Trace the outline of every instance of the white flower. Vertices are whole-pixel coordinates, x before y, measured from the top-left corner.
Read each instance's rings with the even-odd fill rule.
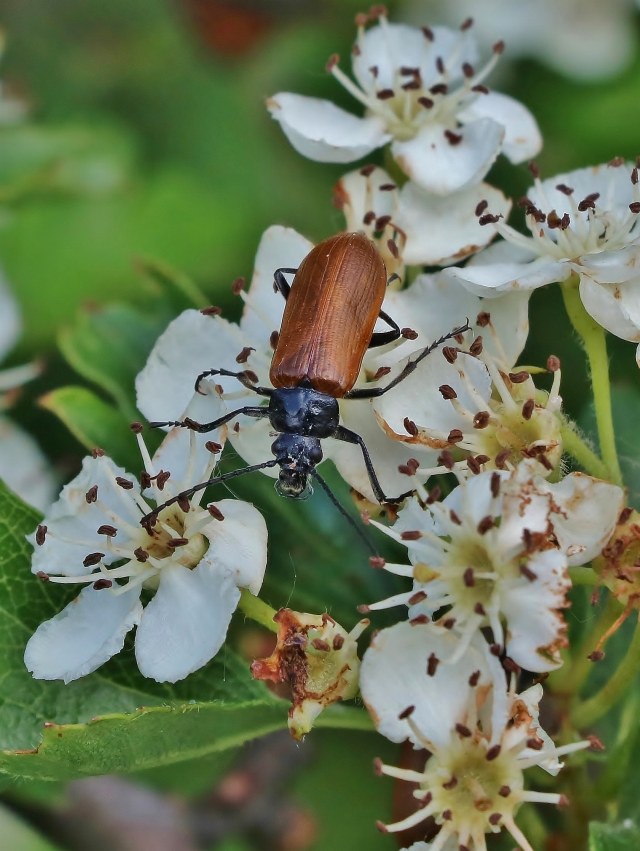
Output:
[[[162,509],[154,525],[143,527],[140,521],[152,508],[192,485],[208,480],[214,467],[216,446],[211,453],[181,428],[170,432],[152,459],[138,435],[145,468],[140,484],[99,451],[85,460],[80,474],[67,486],[36,532],[32,571],[45,581],[84,584],[85,588],[61,613],[40,625],[26,646],[25,663],[36,678],[70,681],[90,673],[122,649],[127,632],[136,624],[135,655],[142,674],[162,682],[176,682],[206,664],[220,650],[243,587],[257,595],[266,565],[266,526],[260,514],[248,503],[227,499],[200,507],[202,492]],[[143,590],[156,592],[144,608],[139,596]]]
[[[536,177],[534,185],[522,202],[531,236],[524,236],[502,222],[496,222],[490,212],[480,220],[489,220],[508,242],[494,245],[464,268],[447,270],[447,275],[461,281],[470,291],[487,296],[514,290],[532,290],[549,283],[567,280],[574,272],[580,276],[580,295],[586,309],[596,321],[613,334],[627,340],[640,342],[640,230],[637,223],[640,210],[640,193],[638,167],[616,159],[607,164],[582,169],[543,181]]]
[[[351,162],[390,142],[391,152],[401,169],[414,181],[433,194],[446,195],[480,182],[501,151],[514,163],[534,157],[541,147],[540,133],[533,117],[522,105],[507,96],[488,91],[484,82],[502,50],[502,44],[495,45],[493,58],[478,70],[476,45],[468,26],[459,31],[442,27],[420,28],[390,23],[377,6],[377,25],[365,30],[370,16],[360,16],[352,63],[355,84],[339,67],[337,55],[331,58],[327,66],[331,73],[365,108],[365,117],[359,118],[327,101],[284,92],[272,96],[266,104],[296,150],[309,158],[327,162]]]
[[[44,509],[53,500],[55,484],[48,462],[33,438],[8,418],[0,415],[0,478],[23,499],[37,508]],[[21,322],[17,304],[2,279],[0,279],[0,360],[8,353],[15,343],[21,330]],[[41,372],[38,364],[27,364],[0,371],[0,411],[8,409],[21,385],[37,376]],[[0,103],[0,122],[2,108]]]
[[[485,183],[474,185],[445,197],[434,196],[410,180],[398,189],[386,171],[376,166],[370,165],[344,175],[335,187],[334,202],[345,214],[347,231],[362,230],[375,241],[389,273],[404,278],[404,265],[442,265],[459,261],[484,247],[495,235],[495,231],[481,225],[476,214],[477,205],[485,200],[504,217],[508,215],[510,204],[501,192]]]
[[[509,48],[509,57],[516,58],[522,56],[531,57],[571,77],[581,80],[595,80],[611,76],[623,70],[631,60],[635,49],[633,12],[636,0],[610,0],[606,4],[593,0],[484,0],[480,8],[476,0],[443,0],[431,5],[433,17],[455,25],[469,16],[475,16],[475,32],[481,45],[488,48],[493,42],[497,25]],[[425,3],[409,0],[403,4],[401,13],[404,20],[421,21]]]
[[[493,642],[519,666],[535,672],[555,669],[561,664],[560,651],[567,643],[563,613],[570,584],[567,566],[584,564],[599,554],[611,536],[624,501],[623,489],[579,473],[571,474],[555,485],[532,473],[531,462],[524,462],[514,471],[483,472],[460,485],[441,503],[423,505],[415,498],[400,511],[397,522],[390,528],[374,523],[384,532],[407,547],[411,565],[387,565],[389,571],[414,578],[412,591],[366,607],[366,611],[403,603],[409,606],[409,617],[435,618],[460,639],[452,657],[454,661],[466,654],[472,637],[485,627],[491,628]]]
[[[390,392],[371,402],[377,420],[387,435],[402,443],[411,458],[403,464],[417,485],[436,473],[454,470],[459,477],[491,468],[515,465],[524,457],[537,459],[541,473],[548,475],[560,464],[562,450],[559,388],[561,377],[558,358],[549,358],[548,367],[553,373],[552,389],[546,394],[536,388],[530,374],[514,367],[528,334],[527,293],[509,293],[497,299],[471,299],[443,273],[419,276],[407,290],[387,293],[385,309],[418,333],[390,352],[370,351],[364,362],[371,375],[382,369],[389,371],[378,383],[385,384],[396,376],[406,360],[453,323],[465,314],[477,336],[467,349],[461,341],[456,345],[449,343],[426,358],[415,371]],[[401,491],[406,491],[406,483],[398,482]]]
[[[543,691],[539,684],[518,695],[508,689],[504,673],[480,637],[470,645],[465,655],[453,665],[440,664],[449,655],[457,639],[444,628],[429,624],[403,623],[377,633],[361,665],[361,692],[378,730],[393,741],[408,739],[416,746],[430,751],[423,772],[377,763],[379,774],[418,784],[413,794],[420,809],[401,821],[388,825],[377,825],[385,832],[400,832],[433,817],[441,830],[431,844],[419,843],[412,847],[440,851],[464,847],[472,851],[487,851],[486,836],[506,829],[524,851],[534,851],[513,820],[521,804],[529,802],[561,804],[565,797],[559,794],[524,790],[524,770],[535,765],[554,775],[561,769],[560,756],[592,746],[587,740],[557,748],[538,723],[538,707]]]

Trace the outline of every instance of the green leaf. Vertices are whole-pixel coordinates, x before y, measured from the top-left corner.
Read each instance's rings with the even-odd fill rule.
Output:
[[[640,828],[630,820],[621,824],[611,825],[595,822],[589,825],[589,851],[636,851],[640,846]]]
[[[89,450],[99,446],[117,463],[129,469],[135,469],[139,463],[139,453],[127,420],[117,409],[105,402],[90,390],[77,386],[67,386],[52,391],[39,399],[40,406],[53,413],[62,421],[81,444]]]
[[[4,806],[0,806],[0,835],[2,839],[2,847],[14,851],[55,851],[55,847]]]
[[[0,747],[13,750],[0,759],[0,769],[13,775],[46,779],[77,776],[104,771],[126,771],[170,763],[234,746],[286,723],[286,704],[275,699],[262,683],[251,680],[247,663],[226,646],[211,663],[185,680],[174,685],[156,683],[139,675],[131,645],[95,673],[69,684],[33,679],[24,666],[23,653],[27,640],[41,621],[52,616],[77,592],[38,580],[29,570],[31,548],[26,539],[40,520],[39,515],[0,485]],[[45,721],[63,726],[47,727],[41,749],[35,753]],[[95,716],[108,716],[92,723]]]
[[[135,404],[134,385],[136,375],[142,368],[155,341],[168,322],[169,316],[160,312],[153,314],[122,304],[114,304],[95,310],[81,312],[75,325],[62,331],[59,340],[60,348],[67,361],[77,372],[112,396],[127,420],[135,420],[138,416]]]
[[[33,749],[0,753],[0,772],[25,779],[64,780],[80,776],[127,772],[166,765],[239,747],[249,740],[286,726],[286,705],[283,701],[269,699],[248,703],[196,702],[145,708],[126,714],[113,714],[95,718],[84,724],[46,725],[40,745]]]

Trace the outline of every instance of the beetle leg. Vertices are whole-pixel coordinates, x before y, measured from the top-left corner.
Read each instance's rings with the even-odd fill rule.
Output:
[[[162,510],[171,505],[185,500],[189,498],[199,491],[203,490],[209,486],[251,472],[275,466],[278,463],[276,459],[269,459],[268,461],[252,465],[236,470],[231,471],[212,478],[183,491],[155,508],[155,509],[142,517],[139,524],[146,528],[149,528],[155,525],[158,515]]]
[[[356,433],[342,426],[338,426],[336,430],[331,436],[342,441],[360,446],[371,485],[376,498],[381,504],[388,503],[397,503],[401,501],[412,494],[412,489],[396,497],[390,497],[386,496],[377,477],[372,461],[365,443],[362,437]]]
[[[180,421],[168,421],[164,422],[156,421],[148,423],[153,428],[172,427],[183,427],[200,433],[204,433],[212,431],[228,422],[235,417],[239,415],[243,415],[256,418],[268,417],[268,407],[253,407],[247,406],[228,413],[214,421],[207,423],[199,423],[188,417]]]
[[[413,372],[421,361],[445,342],[469,330],[470,330],[468,319],[464,325],[454,329],[450,332],[435,341],[429,346],[422,350],[418,356],[409,360],[399,374],[387,385],[383,387],[365,388],[357,388],[346,393],[343,398],[358,399],[366,399],[379,397],[396,386]]]
[[[381,310],[378,317],[388,324],[393,330],[384,332],[373,332],[368,348],[372,348],[388,344],[395,341],[401,337],[401,330],[397,323],[385,312]]]
[[[286,274],[296,274],[298,270],[294,268],[283,267],[275,270],[274,275],[274,289],[280,292],[286,301],[287,300],[291,289],[290,285],[286,280],[284,276]]]
[[[223,368],[218,369],[212,369],[204,371],[198,375],[195,381],[194,388],[197,393],[202,393],[199,389],[200,382],[207,377],[218,375],[229,377],[234,377],[243,384],[246,388],[264,396],[271,396],[272,392],[272,388],[263,387],[252,383],[250,376],[250,371],[246,370],[237,372],[227,370]]]

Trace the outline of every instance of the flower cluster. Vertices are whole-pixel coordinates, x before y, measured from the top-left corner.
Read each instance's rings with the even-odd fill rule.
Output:
[[[322,710],[360,692],[381,735],[429,751],[421,771],[378,763],[378,773],[415,784],[416,811],[380,829],[396,833],[429,821],[435,832],[412,849],[485,851],[487,835],[506,830],[524,851],[532,847],[514,820],[523,802],[564,804],[562,793],[526,790],[523,771],[534,765],[555,776],[564,755],[598,745],[593,739],[578,740],[574,729],[557,748],[539,723],[542,684],[521,688],[520,673],[546,674],[562,666],[569,640],[565,616],[574,573],[593,563],[628,611],[637,608],[637,514],[626,507],[608,402],[608,385],[595,398],[601,456],[583,440],[562,409],[560,360],[550,352],[543,366],[520,364],[529,333],[528,302],[533,289],[557,282],[594,368],[603,358],[604,330],[640,344],[640,211],[639,166],[621,159],[542,180],[532,163],[533,185],[520,204],[529,234],[505,223],[514,202],[484,180],[499,154],[518,164],[537,154],[542,142],[535,120],[522,104],[488,89],[486,82],[504,48],[500,41],[483,63],[468,20],[458,29],[392,24],[381,6],[359,16],[350,78],[333,55],[326,69],[366,110],[358,117],[324,101],[286,92],[269,97],[267,107],[297,151],[314,160],[348,164],[388,145],[389,171],[370,162],[341,176],[333,191],[348,233],[362,232],[377,248],[389,279],[380,317],[398,331],[373,341],[347,398],[337,398],[341,427],[331,432],[313,459],[332,462],[354,492],[368,525],[407,549],[406,564],[372,556],[371,566],[406,581],[398,594],[360,606],[363,613],[404,606],[408,616],[376,634],[359,665],[357,642],[368,620],[346,631],[328,615],[279,610],[276,650],[252,666],[253,677],[291,686],[290,729],[297,738],[307,733]],[[251,468],[274,476],[274,432],[290,434],[265,416],[272,354],[278,345],[287,289],[274,293],[274,270],[295,271],[315,246],[293,229],[274,224],[261,238],[250,286],[236,280],[232,290],[244,303],[239,323],[229,322],[217,308],[184,311],[160,335],[136,381],[138,408],[152,424],[172,428],[152,458],[136,428],[145,470],[138,482],[98,450],[64,491],[34,535],[33,571],[41,580],[86,586],[60,614],[40,626],[26,648],[25,662],[36,678],[73,680],[94,670],[122,648],[127,633],[136,625],[135,655],[143,675],[173,683],[204,665],[219,651],[242,591],[258,595],[266,564],[266,525],[254,506],[232,499],[200,504],[226,440]],[[293,438],[316,436],[305,421]],[[299,383],[322,395],[304,374]],[[568,455],[585,471],[570,472]]]
[[[160,682],[176,682],[206,664],[220,650],[243,587],[257,595],[261,585],[266,564],[267,531],[263,518],[253,506],[230,498],[200,506],[200,496],[181,498],[161,510],[154,524],[140,524],[153,506],[167,501],[197,481],[208,481],[221,445],[211,442],[203,447],[185,430],[173,429],[151,459],[139,431],[137,435],[145,468],[138,482],[99,450],[85,460],[81,473],[67,485],[32,537],[35,548],[32,570],[42,581],[85,586],[81,592],[56,616],[40,625],[26,646],[25,663],[36,678],[74,680],[93,671],[122,649],[127,633],[136,625],[135,654],[140,672]]]

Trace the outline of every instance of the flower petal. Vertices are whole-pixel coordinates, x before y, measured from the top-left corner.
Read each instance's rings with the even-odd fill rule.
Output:
[[[570,263],[563,261],[556,261],[546,257],[539,257],[531,262],[519,263],[472,264],[463,268],[451,267],[443,271],[444,274],[461,281],[469,291],[488,298],[511,291],[531,291],[547,284],[566,280],[572,273]]]
[[[359,118],[339,108],[329,101],[285,92],[281,92],[267,99],[267,107],[273,118],[277,120],[294,149],[310,159],[322,162],[346,163],[362,158],[375,149],[387,143],[391,137],[385,130],[384,122],[378,117]]]
[[[482,335],[485,350],[498,359],[502,367],[508,370],[515,364],[526,342],[529,328],[528,317],[529,292],[507,293],[491,300],[483,299],[471,293],[456,280],[441,273],[431,275],[419,275],[407,289],[399,291],[388,290],[383,306],[384,310],[392,316],[401,327],[410,327],[419,333],[415,341],[406,340],[396,353],[406,356],[423,348],[425,340],[436,339],[446,332],[464,324],[465,318],[469,318],[474,334]],[[382,362],[384,355],[375,355],[375,350],[371,350],[368,359]],[[481,314],[482,327],[477,324],[477,318]]]
[[[551,515],[554,532],[561,548],[568,557],[568,563],[572,566],[585,564],[600,554],[612,534],[624,504],[624,491],[620,487],[578,472],[569,474],[560,482],[553,484],[541,480],[538,488],[548,490],[552,496],[555,510]]]
[[[463,77],[462,64],[467,63],[474,66],[478,58],[475,41],[469,32],[440,26],[431,27],[430,38],[426,38],[422,29],[402,24],[396,24],[385,21],[367,29],[357,40],[357,50],[353,52],[352,67],[355,77],[365,91],[370,92],[396,88],[402,75],[398,73],[402,67],[417,68],[424,88],[442,79],[435,60],[439,57],[445,62],[446,76],[449,83],[454,83]]]
[[[0,417],[0,478],[24,500],[34,507],[44,510],[55,500],[56,484],[49,463],[37,444],[30,435],[6,417]]]
[[[464,124],[483,118],[490,118],[505,128],[505,134],[501,151],[512,163],[520,163],[537,155],[542,147],[542,137],[536,120],[527,108],[516,100],[503,94],[492,91],[486,94],[481,94],[466,108],[456,116]]]
[[[81,472],[64,487],[57,502],[53,504],[42,522],[49,529],[44,544],[35,547],[31,568],[33,573],[44,572],[48,574],[76,576],[85,574],[91,570],[83,566],[83,560],[90,552],[102,552],[106,550],[104,536],[98,534],[97,529],[104,524],[119,526],[122,521],[138,528],[140,512],[131,493],[139,493],[139,483],[105,455],[96,458],[88,457],[84,459]],[[118,476],[133,482],[132,490],[126,490],[118,486],[114,480]],[[86,493],[96,485],[98,502],[88,502]],[[107,551],[103,561],[108,564],[119,557]],[[29,539],[34,543],[34,535]]]
[[[505,583],[501,589],[501,610],[508,624],[506,646],[507,653],[516,663],[526,670],[534,672],[550,671],[561,665],[560,649],[566,645],[566,625],[561,611],[567,606],[566,595],[571,586],[567,568],[566,555],[556,550],[534,553],[527,561],[527,567],[536,578],[518,580],[513,583]]]
[[[25,651],[25,664],[35,678],[48,680],[61,679],[66,683],[89,674],[122,649],[127,632],[140,621],[142,613],[138,588],[117,595],[106,589],[97,591],[88,586],[57,615],[40,625],[27,644]]]
[[[436,746],[444,746],[456,724],[468,721],[466,714],[472,692],[468,677],[479,671],[476,688],[482,689],[493,684],[495,692],[506,691],[506,678],[496,659],[492,659],[485,641],[481,637],[473,640],[463,658],[454,663],[444,663],[454,652],[459,641],[452,632],[432,624],[411,624],[405,621],[376,633],[362,661],[360,682],[362,695],[378,731],[392,741],[399,742],[409,739],[418,747],[425,746],[416,740],[406,721],[398,717],[410,706],[415,706],[412,719],[425,738]],[[434,673],[425,675],[428,669]]]
[[[208,538],[210,545],[201,562],[232,577],[238,588],[248,588],[255,596],[259,592],[265,572],[267,555],[267,528],[263,516],[252,504],[235,499],[227,499],[214,503],[225,519],[221,521],[215,520],[201,532]]]
[[[395,140],[392,144],[392,153],[398,164],[409,177],[428,191],[438,195],[447,195],[481,181],[499,154],[504,134],[504,128],[493,120],[486,118],[471,123],[457,131],[454,137],[447,138],[445,134],[446,126],[430,123],[425,125],[414,138],[408,141]]]
[[[17,340],[21,330],[21,322],[18,307],[16,302],[5,283],[2,277],[0,277],[0,359],[4,357],[11,349]]]
[[[581,275],[580,286],[580,296],[586,310],[602,327],[622,339],[635,342],[640,341],[640,279],[617,285],[603,285],[585,275]]]
[[[240,323],[240,328],[252,345],[259,348],[266,353],[270,351],[270,338],[273,331],[279,331],[284,309],[285,301],[281,294],[273,291],[274,271],[280,268],[297,268],[303,259],[313,247],[312,243],[293,229],[277,225],[269,228],[263,233],[256,254],[254,272]],[[291,282],[290,274],[286,279]]]
[[[407,238],[403,254],[406,264],[439,265],[456,262],[478,251],[496,235],[494,225],[480,225],[475,210],[480,201],[487,200],[492,213],[507,217],[512,205],[501,192],[484,183],[467,188],[443,197],[428,192],[416,183],[409,180],[402,188],[394,221],[405,233]]]
[[[454,364],[448,363],[439,350],[423,360],[417,369],[390,392],[373,401],[374,411],[393,434],[408,443],[439,450],[448,446],[448,435],[452,429],[468,430],[468,418],[453,407],[450,401],[444,399],[439,389],[443,385],[449,385],[456,393],[459,406],[475,413],[479,410],[479,399],[488,400],[490,395],[491,381],[486,366],[479,360],[463,353],[459,354]],[[418,426],[419,432],[417,436],[410,436],[405,427],[406,417]],[[396,369],[385,380],[392,379]]]
[[[137,663],[142,674],[159,682],[176,682],[200,668],[213,658],[223,644],[231,618],[241,595],[232,576],[202,564],[193,571],[176,564],[163,569],[158,590],[145,609],[136,634],[135,649]]]

